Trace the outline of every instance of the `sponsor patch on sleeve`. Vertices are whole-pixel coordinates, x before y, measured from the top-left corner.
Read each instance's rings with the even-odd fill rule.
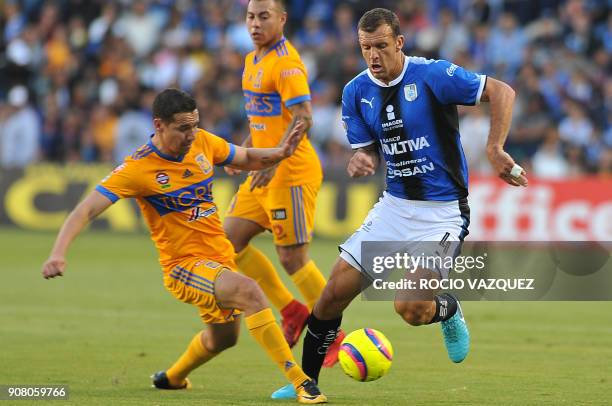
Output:
[[[286,220],[287,218],[286,210],[283,208],[279,209],[275,209],[271,210],[272,219],[275,220]]]

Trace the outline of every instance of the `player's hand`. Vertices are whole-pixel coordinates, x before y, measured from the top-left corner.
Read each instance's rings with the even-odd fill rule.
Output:
[[[302,120],[298,120],[291,131],[279,146],[283,158],[286,158],[292,155],[297,147],[301,141],[304,134],[305,124]]]
[[[487,156],[496,174],[507,183],[513,186],[528,186],[528,181],[526,177],[526,173],[524,169],[520,168],[520,172],[517,176],[513,176],[511,172],[516,165],[518,167],[512,157],[500,147],[495,147],[491,148],[487,148]]]
[[[242,170],[233,168],[226,166],[224,166],[224,170],[228,175],[233,176],[240,175],[242,172]]]
[[[255,171],[251,171],[249,175],[251,176],[250,191],[252,191],[256,188],[263,187],[267,186],[274,176],[276,171],[277,165],[263,170]]]
[[[66,265],[65,258],[60,256],[50,256],[44,264],[42,270],[42,274],[45,279],[49,279],[58,276],[63,276],[64,271]]]
[[[350,177],[354,177],[354,178],[373,175],[375,172],[377,163],[375,159],[371,154],[363,150],[359,150],[354,153],[349,162],[347,167],[347,171]]]

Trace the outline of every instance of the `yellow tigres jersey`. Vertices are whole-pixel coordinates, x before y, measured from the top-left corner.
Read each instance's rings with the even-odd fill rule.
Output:
[[[207,258],[232,266],[234,254],[233,247],[225,235],[212,194],[214,175],[213,165],[225,165],[232,161],[236,147],[213,134],[199,129],[189,152],[178,160],[159,151],[150,141],[129,157],[97,186],[96,190],[104,195],[114,203],[120,198],[136,198],[145,219],[150,229],[152,238],[160,254],[160,263],[166,272],[176,263],[190,257]]]
[[[288,106],[311,100],[305,67],[298,53],[288,40],[283,38],[261,58],[257,61],[254,50],[246,56],[242,82],[246,110],[250,123],[250,132],[254,147],[277,147],[292,120],[292,116]],[[322,180],[322,171],[318,157],[308,138],[304,137],[294,154],[281,163],[268,187],[284,187],[316,182]]]

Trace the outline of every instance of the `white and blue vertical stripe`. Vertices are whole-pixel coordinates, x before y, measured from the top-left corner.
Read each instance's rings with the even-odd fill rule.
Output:
[[[172,270],[169,275],[170,277],[179,281],[188,286],[200,291],[214,295],[214,282],[210,280],[199,275],[197,275],[182,267],[176,265]]]
[[[292,201],[294,230],[296,238],[298,244],[302,244],[308,242],[309,237],[306,223],[304,206],[303,191],[301,186],[294,186],[290,188]]]

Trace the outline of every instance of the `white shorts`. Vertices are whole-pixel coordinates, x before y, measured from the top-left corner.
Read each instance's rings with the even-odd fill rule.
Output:
[[[458,255],[462,241],[468,233],[469,219],[469,207],[466,199],[445,202],[408,200],[396,197],[384,191],[383,195],[370,211],[360,228],[340,246],[340,257],[361,272],[366,271],[362,264],[362,242],[410,242],[410,250],[414,255],[429,254],[435,242],[451,243],[449,251],[454,256]],[[441,276],[446,279],[449,269],[441,270]]]

